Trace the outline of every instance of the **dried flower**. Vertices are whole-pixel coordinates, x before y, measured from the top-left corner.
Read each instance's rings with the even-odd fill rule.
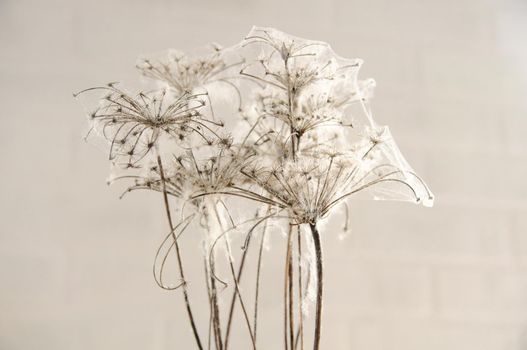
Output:
[[[229,68],[221,54],[221,48],[214,44],[212,53],[198,57],[192,57],[184,53],[174,50],[170,50],[165,57],[159,60],[146,58],[139,60],[137,67],[141,72],[145,76],[165,83],[180,94],[187,93],[191,93],[197,88],[202,87],[210,82],[214,79],[222,72]]]
[[[150,154],[161,138],[166,135],[180,143],[186,142],[194,135],[198,135],[201,140],[208,144],[212,143],[214,138],[217,134],[215,129],[223,124],[209,119],[201,113],[201,108],[206,104],[199,94],[193,94],[185,93],[177,96],[164,89],[159,91],[147,92],[141,92],[134,96],[112,84],[108,84],[108,86],[98,87],[85,90],[80,93],[92,90],[99,90],[106,93],[100,100],[100,104],[96,110],[89,115],[93,130],[98,132],[110,144],[109,159],[113,161],[125,160],[120,165],[130,168],[137,167],[140,161]]]
[[[217,143],[222,144],[215,155],[199,160],[191,149],[185,155],[174,157],[173,161],[165,165],[164,173],[165,183],[167,193],[183,201],[194,201],[195,205],[199,206],[197,199],[200,195],[212,193],[219,193],[228,188],[235,188],[246,180],[240,171],[246,165],[250,155],[250,148],[240,148],[231,144],[227,146],[223,143],[230,141],[224,138]],[[146,175],[134,177],[135,181],[133,185],[128,188],[127,192],[140,189],[149,189],[162,192],[162,181],[159,167],[155,165],[150,167]]]

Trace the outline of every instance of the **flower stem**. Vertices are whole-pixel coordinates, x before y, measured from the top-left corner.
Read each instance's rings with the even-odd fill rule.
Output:
[[[288,302],[289,306],[289,326],[290,348],[292,350],[294,350],[294,339],[295,335],[294,328],[294,304],[293,281],[293,229],[291,225],[288,240],[288,272],[287,270],[288,278],[288,290],[289,298]]]
[[[295,130],[293,124],[293,102],[295,97],[294,94],[295,94],[291,85],[291,78],[289,68],[289,57],[286,57],[284,61],[287,83],[288,107],[290,127],[291,139],[291,152],[293,160],[297,159],[296,158],[295,141]]]
[[[238,297],[239,301],[246,323],[251,340],[253,350],[256,350],[256,344],[254,339],[254,335],[252,331],[250,322],[246,308],[240,290],[238,277],[235,270],[234,265],[232,252],[230,244],[227,236],[225,236],[224,239],[226,247],[228,260],[230,269],[234,284],[235,288],[235,293]],[[221,218],[217,209],[216,203],[211,204],[219,226],[224,233],[225,231],[222,222]],[[229,338],[227,333],[225,339],[224,349],[228,349],[228,342]],[[227,328],[230,330],[230,327]]]
[[[157,158],[162,186],[164,203],[165,208],[168,221],[174,242],[174,245],[178,262],[179,271],[180,277],[183,283],[182,286],[184,298],[185,303],[187,312],[192,329],[197,345],[200,350],[204,350],[197,330],[190,304],[188,293],[187,286],[184,273],[184,269],[182,263],[181,255],[177,238],[174,232],[174,227],[172,219],[171,214],[166,187],[164,172],[161,158],[158,154]]]
[[[212,297],[213,313],[213,321],[215,338],[216,342],[216,346],[217,350],[223,350],[223,344],[221,334],[220,318],[220,314],[218,305],[217,290],[215,278],[211,274],[210,279]],[[214,262],[209,262],[212,264],[212,268],[214,271]],[[214,255],[212,259],[215,259]]]
[[[310,223],[313,241],[315,247],[316,261],[317,283],[316,310],[315,319],[314,350],[318,350],[319,349],[321,330],[322,305],[323,293],[323,266],[322,249],[321,245],[320,236],[315,223]]]
[[[267,227],[267,222],[266,222],[262,231],[262,235],[259,248],[257,265],[256,280],[255,292],[254,305],[254,311],[253,328],[255,343],[257,340],[257,325],[258,315],[259,295],[261,271],[263,252]]]
[[[227,349],[230,333],[234,312],[235,304],[236,306],[237,289],[234,289],[230,304],[229,313],[225,337],[225,349]],[[249,246],[251,237],[249,235],[247,242],[247,248],[243,252],[240,264],[238,270],[236,280],[237,278],[238,285],[241,281],[242,275]],[[256,344],[256,339],[254,336],[255,342]]]
[[[302,290],[303,286],[302,279],[302,263],[301,259],[302,255],[302,242],[300,228],[301,227],[297,226],[298,262],[298,300],[299,322],[299,326],[298,335],[300,338],[300,342],[301,350],[305,350],[304,349],[303,313],[302,307],[303,301],[303,295]],[[295,350],[297,347],[298,337],[295,343]]]
[[[291,254],[291,245],[292,225],[289,225],[289,229],[287,237],[287,245],[285,265],[284,278],[284,338],[285,350],[293,350],[293,347],[289,348],[289,332],[288,330],[291,325],[290,320],[291,313],[290,312],[291,308],[290,306],[291,298],[289,286],[290,276],[290,264],[291,260],[290,256]]]
[[[209,274],[208,267],[209,265],[206,258],[204,260],[205,274],[205,278],[209,303],[210,312],[209,315],[208,336],[207,347],[208,350],[211,350],[211,343],[212,333],[214,312],[213,311],[212,296],[211,288],[209,282]]]

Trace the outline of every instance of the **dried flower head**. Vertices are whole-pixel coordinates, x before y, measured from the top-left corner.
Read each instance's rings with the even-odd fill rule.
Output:
[[[245,195],[255,200],[265,203],[271,203],[280,208],[287,208],[292,218],[296,224],[309,223],[315,223],[329,213],[331,209],[345,200],[355,193],[388,183],[395,183],[400,185],[399,191],[406,191],[408,196],[417,202],[421,201],[421,193],[417,193],[418,186],[414,186],[415,180],[419,181],[418,185],[426,189],[426,185],[411,171],[402,170],[388,163],[384,164],[372,161],[368,158],[374,148],[370,147],[340,152],[323,148],[309,154],[297,154],[296,160],[289,158],[269,166],[261,166],[258,162],[242,169],[242,173],[259,186],[262,192],[247,189]],[[427,190],[425,199],[431,198],[431,193]]]
[[[198,159],[193,150],[187,150],[186,155],[175,156],[171,163],[165,164],[164,177],[167,193],[183,201],[192,201],[197,204],[195,200],[204,194],[209,194],[221,192],[228,188],[235,188],[245,181],[244,177],[240,171],[247,163],[249,158],[253,155],[250,148],[231,145],[229,139],[224,137],[217,142],[222,145],[216,149],[216,155]],[[127,192],[140,189],[149,189],[161,192],[163,188],[162,179],[158,165],[152,165],[146,175],[134,176],[135,182],[132,186],[128,188]]]
[[[260,116],[266,116],[270,120],[274,118],[288,126],[287,131],[293,133],[299,138],[310,131],[322,126],[339,125],[343,125],[345,120],[344,116],[343,109],[335,99],[325,93],[317,94],[313,94],[305,96],[296,103],[295,107],[291,109],[287,101],[285,94],[270,90],[262,90],[255,106],[255,112]],[[267,126],[268,129],[272,129],[272,126]],[[348,126],[352,125],[348,122]]]
[[[150,92],[141,92],[134,96],[112,84],[106,86],[91,88],[81,92],[96,90],[105,92],[96,110],[91,113],[89,117],[92,124],[92,129],[99,133],[110,144],[109,159],[113,161],[120,161],[126,167],[136,167],[154,148],[163,136],[168,136],[179,143],[184,143],[192,137],[197,135],[204,143],[211,144],[217,136],[215,129],[223,125],[220,123],[209,119],[200,112],[205,103],[199,94],[191,94],[187,93],[176,95],[164,89]]]
[[[212,48],[212,52],[206,55],[197,57],[192,57],[184,53],[174,50],[170,50],[164,58],[158,60],[146,58],[139,60],[137,67],[144,76],[160,81],[164,82],[171,88],[175,90],[180,94],[193,92],[196,88],[201,87],[209,83],[222,72],[229,68],[221,54],[221,48],[215,44]]]
[[[348,106],[363,99],[372,93],[360,90],[366,85],[369,90],[373,84],[363,84],[357,81],[357,73],[362,61],[358,59],[350,60],[339,58],[326,43],[292,37],[273,29],[263,28],[254,28],[244,41],[244,47],[261,50],[257,59],[247,61],[240,74],[256,83],[253,108],[248,115],[253,115],[252,122],[258,124],[254,128],[261,134],[274,133],[275,144],[288,145],[288,149],[281,153],[294,157],[304,147],[303,143],[308,133],[317,133],[321,127],[334,126],[352,126],[352,117],[347,110]]]

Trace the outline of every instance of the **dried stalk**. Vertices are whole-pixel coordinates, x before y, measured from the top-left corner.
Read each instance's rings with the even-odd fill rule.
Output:
[[[255,298],[254,301],[254,313],[253,328],[255,343],[257,339],[257,326],[258,310],[259,294],[259,290],[261,271],[262,258],[265,239],[266,238],[267,222],[265,222],[262,232],[262,235],[260,243],[258,256],[256,276]],[[270,210],[270,206],[268,212],[268,214]]]
[[[204,268],[206,285],[210,311],[209,312],[208,338],[207,343],[207,350],[211,350],[211,346],[212,332],[214,320],[213,321],[214,315],[214,309],[212,299],[212,295],[210,283],[210,280],[209,265],[206,258],[204,258]],[[216,349],[218,349],[217,346],[217,342],[216,345]],[[215,337],[215,342],[216,340],[216,335]]]
[[[322,312],[323,288],[323,264],[322,249],[321,245],[320,236],[315,223],[310,223],[310,227],[312,234],[313,242],[315,247],[316,259],[317,286],[316,307],[315,322],[314,345],[313,350],[319,350],[321,332]]]
[[[230,333],[236,302],[237,291],[235,290],[232,295],[230,305],[226,331],[225,338],[225,349],[227,349],[228,341]],[[236,279],[238,284],[240,283],[243,271],[248,250],[250,244],[251,236],[248,236],[246,243],[247,247],[244,249],[238,270]]]
[[[301,350],[304,350],[304,341],[303,318],[303,309],[302,311],[303,296],[302,287],[303,289],[302,280],[302,265],[301,261],[302,253],[302,248],[300,227],[297,226],[298,262],[298,301],[299,321],[299,325],[297,339],[295,343],[295,350],[297,347],[299,337],[300,341]]]
[[[292,227],[290,224],[287,239],[287,248],[286,253],[284,277],[284,338],[285,350],[289,350],[289,331],[288,333],[289,315],[290,317],[289,310],[289,268],[291,249],[290,244],[291,246],[291,237]]]
[[[213,276],[209,276],[210,280],[213,311],[213,322],[214,330],[216,345],[216,350],[223,350],[223,345],[221,331],[221,325],[220,314],[218,304],[217,291],[216,282]],[[213,269],[215,264],[213,260],[210,263]]]
[[[168,197],[166,189],[165,178],[162,161],[160,155],[158,155],[157,159],[163,191],[163,196],[167,219],[169,224],[169,227],[172,232],[172,237],[174,241],[174,246],[178,263],[179,273],[183,284],[182,285],[183,292],[186,309],[196,343],[199,349],[204,350],[200,339],[191,308],[188,292],[181,255],[177,238],[174,232],[174,226],[172,220]]]
[[[237,294],[243,313],[246,323],[251,339],[253,349],[256,350],[256,344],[254,339],[254,335],[252,331],[251,326],[246,308],[241,293],[235,270],[234,265],[231,247],[227,236],[224,236],[224,239],[227,251],[227,256],[228,258],[230,271],[234,282],[235,289],[235,293]],[[217,219],[218,223],[223,231],[225,231],[223,227],[222,222],[215,203],[213,205],[215,215]],[[228,337],[226,337],[225,342],[224,348],[227,349],[228,345]]]
[[[294,340],[295,336],[294,329],[294,304],[293,281],[293,240],[292,242],[293,234],[293,230],[291,225],[288,237],[288,248],[287,275],[288,293],[289,323],[289,327],[290,349],[293,350],[294,348]]]

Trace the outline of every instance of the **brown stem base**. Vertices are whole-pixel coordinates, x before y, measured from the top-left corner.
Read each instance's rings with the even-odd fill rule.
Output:
[[[322,249],[321,245],[320,236],[315,223],[310,224],[314,246],[315,246],[316,260],[317,284],[316,308],[315,321],[314,345],[313,349],[318,350],[320,345],[321,327],[322,308],[323,290],[323,266]]]

